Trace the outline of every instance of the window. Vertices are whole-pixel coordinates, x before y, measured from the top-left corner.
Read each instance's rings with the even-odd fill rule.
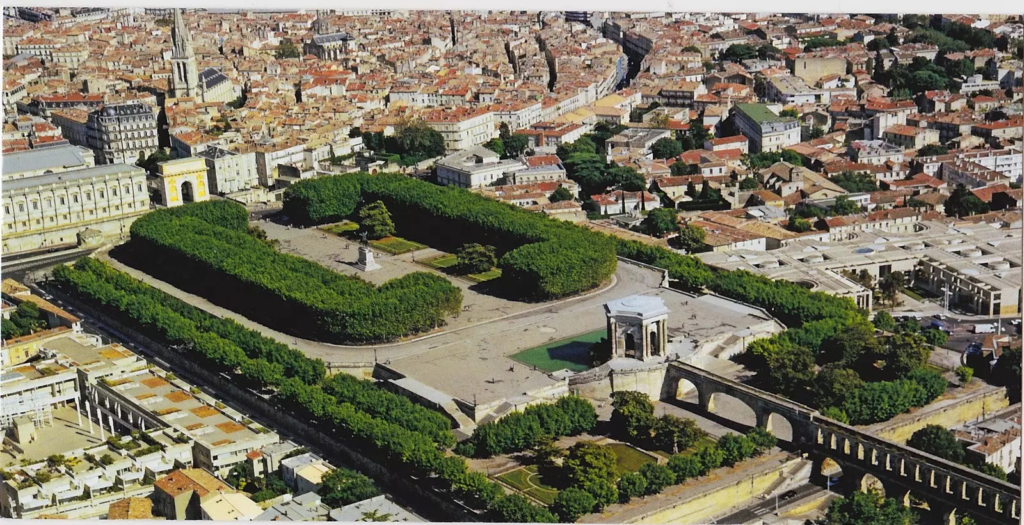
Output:
[[[137,191],[141,192],[143,191],[143,187],[142,183],[138,183],[137,186]]]
[[[127,195],[131,193],[130,187],[131,186],[126,184],[123,188],[123,192]]]
[[[117,187],[113,187],[110,189],[112,197],[116,197],[117,195]]]
[[[6,214],[10,214],[11,212],[11,211],[9,206],[5,205],[4,208],[4,213]]]
[[[59,198],[59,204],[62,206],[66,205],[66,198],[62,196],[60,197]]]
[[[25,211],[24,207],[24,203],[20,203],[19,202],[18,207],[19,212],[23,212]]]
[[[39,205],[38,201],[34,200],[30,203],[32,204],[32,209],[35,211],[39,210]]]
[[[45,205],[44,207],[48,209],[52,207],[52,199],[48,197],[48,198],[45,199]]]
[[[86,200],[88,201],[92,201],[92,193],[90,192],[86,192],[85,195]]]
[[[73,194],[72,197],[72,202],[76,204],[79,203],[79,198],[78,194]]]

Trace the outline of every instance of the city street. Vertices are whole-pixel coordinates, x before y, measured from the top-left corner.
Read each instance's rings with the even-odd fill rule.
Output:
[[[775,514],[777,510],[783,507],[825,491],[824,488],[811,484],[806,484],[791,490],[794,494],[790,497],[782,499],[780,494],[772,495],[777,497],[769,497],[761,502],[719,519],[714,522],[723,525],[730,524],[740,525],[750,523],[764,516],[770,516]],[[787,491],[782,494],[790,493]]]

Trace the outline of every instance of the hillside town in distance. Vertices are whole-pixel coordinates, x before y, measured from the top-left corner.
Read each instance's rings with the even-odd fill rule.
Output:
[[[333,9],[46,8],[3,7],[2,262],[0,517],[16,519],[150,519],[236,521],[815,524],[1013,524],[1021,522],[1021,353],[1024,16],[989,14],[831,14]]]

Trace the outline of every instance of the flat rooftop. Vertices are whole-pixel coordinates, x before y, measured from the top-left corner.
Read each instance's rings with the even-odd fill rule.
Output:
[[[775,279],[812,283],[823,291],[835,293],[858,289],[858,285],[837,274],[841,269],[925,259],[942,264],[967,280],[999,289],[1021,286],[1022,236],[1020,228],[997,228],[984,223],[951,225],[940,221],[922,221],[920,232],[892,234],[882,231],[857,232],[853,240],[829,242],[813,240],[794,240],[781,249],[769,251],[731,250],[697,255],[707,264],[729,270],[743,269]]]
[[[258,434],[247,426],[237,422],[218,409],[199,400],[191,393],[182,389],[149,369],[120,379],[110,379],[105,386],[152,413],[169,426],[178,427],[195,440],[204,442],[212,448],[235,442],[244,442],[254,437]]]
[[[75,146],[62,146],[42,149],[35,149],[22,152],[3,154],[2,173],[4,178],[31,171],[46,170],[64,170],[70,168],[85,166],[86,162],[80,147]]]

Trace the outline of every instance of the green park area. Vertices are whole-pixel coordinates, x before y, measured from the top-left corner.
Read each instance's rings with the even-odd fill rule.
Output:
[[[371,240],[370,245],[374,248],[394,255],[398,255],[418,250],[425,249],[425,245],[410,241],[400,237],[393,236],[389,236],[378,240]]]
[[[655,463],[656,459],[649,454],[642,451],[630,445],[623,443],[612,443],[604,446],[612,451],[616,457],[616,470],[619,475],[636,472],[645,464],[650,463]]]
[[[556,341],[520,352],[511,356],[512,359],[524,364],[547,372],[551,372],[566,369],[576,372],[583,371],[591,368],[590,361],[590,347],[601,340],[606,334],[606,330],[597,330],[569,338]]]
[[[519,491],[530,496],[543,503],[549,505],[553,503],[558,492],[555,488],[545,484],[541,481],[541,476],[537,465],[530,465],[525,467],[519,468],[498,476],[499,480]]]
[[[323,226],[319,228],[328,233],[343,237],[348,234],[356,232],[360,227],[357,223],[349,221],[345,221],[337,223]]]
[[[458,257],[454,254],[446,254],[422,261],[422,264],[451,275],[461,275],[470,280],[479,283],[489,281],[501,277],[501,270],[496,268],[480,273],[460,274],[457,272],[458,264]]]

